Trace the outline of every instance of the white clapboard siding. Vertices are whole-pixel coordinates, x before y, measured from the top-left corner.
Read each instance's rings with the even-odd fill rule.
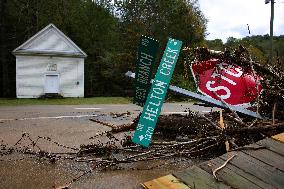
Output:
[[[53,30],[49,30],[40,38],[38,38],[31,43],[28,47],[29,50],[32,51],[44,51],[48,50],[56,52],[75,52],[79,53],[78,49],[77,51],[71,46],[66,42],[65,42],[63,38],[55,32]]]
[[[13,51],[13,53],[16,57],[16,82],[17,98],[37,98],[49,91],[53,92],[57,92],[64,97],[84,97],[84,59],[88,56],[77,45],[57,28],[52,24],[50,24],[44,28],[28,40]],[[57,89],[59,85],[59,92]]]
[[[53,57],[51,58],[47,56],[32,56],[34,57],[26,56],[17,56],[16,63],[17,94],[17,98],[37,98],[44,94],[45,75],[59,75],[59,94],[65,97],[84,97],[84,58]],[[57,64],[57,71],[47,71],[49,64]]]

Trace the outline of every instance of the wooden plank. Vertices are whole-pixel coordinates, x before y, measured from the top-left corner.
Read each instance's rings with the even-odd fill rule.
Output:
[[[275,189],[275,188],[259,179],[252,175],[247,173],[231,164],[228,163],[225,167],[218,171],[216,175],[218,179],[222,180],[225,184],[232,186],[233,188],[248,189],[265,189]],[[209,173],[212,174],[213,170],[214,170],[224,164],[224,160],[219,158],[215,158],[215,159],[203,163],[199,165],[200,167]]]
[[[170,174],[150,181],[143,183],[143,187],[145,187],[147,189],[190,189],[190,187],[189,187],[182,182],[178,179],[172,175]]]
[[[270,150],[283,156],[284,156],[284,144],[281,143],[269,138],[262,140],[257,142],[257,144],[258,144],[265,147]]]
[[[259,160],[265,163],[282,171],[284,171],[284,165],[283,160],[284,162],[284,156],[282,156],[274,152],[267,149],[261,149],[257,150],[245,150],[241,151],[243,152],[250,156],[254,157],[254,158]]]
[[[241,169],[245,172],[253,175],[263,181],[277,188],[282,188],[284,189],[284,172],[281,171],[277,169],[246,154],[242,152],[238,152],[236,157],[232,159],[229,163]],[[228,155],[230,156],[234,153],[228,153],[219,157],[225,161],[227,159]]]
[[[284,133],[280,133],[280,134],[272,136],[273,139],[278,141],[284,143]]]
[[[192,166],[192,167],[184,171],[175,173],[173,175],[181,180],[185,183],[192,188],[201,189],[230,189],[231,187],[226,185],[223,183],[216,181],[213,177],[213,176],[208,173],[200,168],[196,166]]]

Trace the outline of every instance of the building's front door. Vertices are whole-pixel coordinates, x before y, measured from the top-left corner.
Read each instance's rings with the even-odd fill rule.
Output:
[[[45,93],[59,93],[59,75],[46,75],[45,78]]]

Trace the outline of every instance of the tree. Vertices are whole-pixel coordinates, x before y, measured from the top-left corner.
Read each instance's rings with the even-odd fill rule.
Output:
[[[213,40],[206,40],[206,42],[205,42],[207,47],[212,50],[221,51],[223,51],[225,46],[224,45],[221,39],[215,39]]]
[[[0,84],[1,89],[0,93],[1,92],[3,96],[7,96],[10,92],[8,88],[9,82],[8,73],[7,56],[6,52],[7,54],[6,47],[7,49],[5,38],[6,40],[6,31],[5,12],[7,4],[7,0],[2,0],[4,1],[0,1],[0,51],[1,71],[2,75],[1,79],[2,81]]]
[[[128,55],[131,65],[127,66],[133,69],[135,61],[138,41],[142,34],[152,37],[159,40],[161,49],[163,50],[169,36],[170,37],[183,41],[183,46],[196,47],[203,43],[205,35],[206,24],[206,20],[199,8],[196,1],[184,0],[138,0],[136,1],[121,1],[117,6],[120,13],[121,32],[123,37],[123,41],[124,53]],[[173,83],[182,81],[180,75],[184,75],[185,68],[183,62],[183,57],[180,57],[175,70],[173,79]],[[159,56],[161,57],[163,51],[161,51]]]
[[[248,48],[253,58],[254,58],[258,61],[263,64],[267,64],[268,62],[270,45],[269,36],[267,35],[255,35],[257,36],[253,36],[245,37],[241,39],[237,39],[232,37],[228,38],[226,45],[225,43],[226,46],[231,48],[235,48],[240,45],[242,45],[247,48]],[[274,36],[274,42],[273,63],[275,64],[278,62],[283,65],[284,59],[284,37],[283,35],[281,36]]]
[[[132,88],[128,80],[123,74],[128,70],[134,70],[138,41],[141,35],[145,35],[156,38],[160,41],[160,58],[168,37],[176,38],[183,41],[185,46],[195,47],[203,43],[205,34],[206,24],[206,20],[197,5],[197,1],[193,0],[155,0],[117,1],[114,5],[111,0],[51,0],[47,1],[41,0],[1,0],[0,3],[1,16],[0,21],[1,26],[0,33],[1,50],[0,55],[1,60],[0,69],[2,74],[0,83],[1,87],[1,95],[10,96],[15,96],[15,58],[10,52],[41,29],[50,23],[54,24],[69,37],[88,54],[85,65],[85,93],[87,96],[100,95],[123,95],[124,90]],[[184,70],[184,65],[181,57],[176,67],[174,79],[183,74]]]

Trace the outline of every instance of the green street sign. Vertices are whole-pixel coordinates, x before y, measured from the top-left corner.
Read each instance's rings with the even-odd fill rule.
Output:
[[[136,65],[136,71],[135,76],[136,74],[135,83],[135,91],[134,104],[136,104],[140,106],[143,106],[146,100],[147,95],[149,91],[151,85],[150,80],[151,82],[151,77],[153,70],[157,53],[158,52],[159,42],[156,40],[146,36],[141,36],[139,45],[138,54]]]
[[[151,141],[152,136],[161,110],[172,75],[177,61],[182,44],[182,42],[174,39],[169,38],[168,42],[159,66],[156,74],[154,79],[145,104],[137,126],[132,140],[134,143],[139,144],[143,146],[148,147]]]

